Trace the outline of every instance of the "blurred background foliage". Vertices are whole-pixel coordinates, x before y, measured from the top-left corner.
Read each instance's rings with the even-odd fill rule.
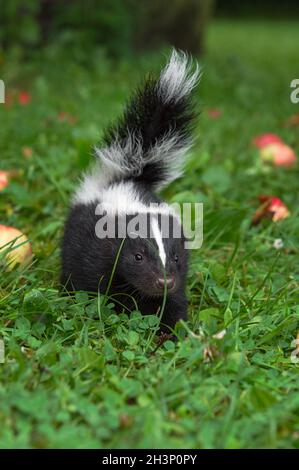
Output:
[[[199,52],[202,46],[202,34],[209,17],[213,10],[214,0],[172,0],[171,4],[168,0],[67,0],[63,1],[55,0],[11,0],[2,3],[0,21],[0,41],[3,48],[22,45],[28,54],[34,49],[57,42],[64,46],[77,48],[79,46],[101,45],[110,54],[117,56],[160,46],[164,43],[171,43],[176,46],[194,53]]]
[[[142,52],[149,49],[156,49],[168,44],[195,54],[201,53],[204,48],[204,33],[211,16],[230,17],[258,16],[260,18],[294,17],[299,15],[299,3],[295,0],[287,0],[283,2],[269,0],[244,2],[232,0],[160,0],[11,0],[6,2],[2,0],[0,20],[0,49],[17,48],[27,57],[41,48],[52,45],[66,47],[74,51],[96,45],[102,47],[107,54],[116,57]]]
[[[270,0],[245,2],[234,0],[171,0],[107,0],[10,0],[5,2],[2,0],[0,20],[0,44],[3,50],[13,46],[25,48],[25,56],[39,48],[53,43],[75,49],[80,46],[85,48],[94,45],[101,45],[110,55],[118,56],[160,47],[165,44],[170,44],[193,53],[200,53],[203,48],[203,33],[212,14],[219,16],[256,16],[263,17],[299,16],[299,3],[295,0],[287,0],[283,2],[274,2]]]

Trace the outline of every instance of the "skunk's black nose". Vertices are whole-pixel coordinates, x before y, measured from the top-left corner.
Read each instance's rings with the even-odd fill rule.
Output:
[[[165,285],[165,283],[168,290],[169,290],[173,288],[175,283],[175,281],[174,277],[169,277],[171,278],[158,278],[157,283],[158,287],[162,289],[164,289]]]

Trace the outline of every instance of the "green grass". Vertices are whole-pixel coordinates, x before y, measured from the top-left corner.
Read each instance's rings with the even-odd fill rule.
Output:
[[[276,132],[299,153],[299,128],[285,128],[284,121],[299,110],[289,99],[291,79],[297,78],[299,31],[296,23],[240,23],[214,22],[208,32],[206,56],[203,60],[204,72],[198,98],[203,111],[197,127],[198,139],[191,156],[185,177],[172,184],[164,193],[167,200],[204,201],[204,242],[201,249],[193,253],[188,284],[190,307],[189,324],[180,326],[181,335],[186,337],[176,345],[169,340],[153,354],[157,342],[150,340],[156,324],[154,316],[144,317],[138,312],[116,316],[112,303],[97,298],[90,302],[84,292],[69,298],[59,292],[59,245],[70,196],[77,183],[80,173],[90,160],[91,148],[99,139],[104,125],[120,112],[129,91],[152,65],[157,69],[162,56],[147,57],[135,62],[111,62],[99,51],[78,53],[76,57],[52,46],[44,55],[21,64],[19,49],[2,58],[0,77],[6,81],[7,91],[22,89],[31,92],[32,100],[27,106],[0,106],[0,141],[1,169],[19,169],[19,174],[0,195],[1,223],[17,227],[28,235],[33,245],[34,261],[30,267],[8,272],[2,269],[0,280],[0,326],[6,349],[6,363],[0,365],[0,447],[83,447],[216,448],[299,447],[299,398],[298,365],[291,363],[291,341],[297,336],[299,315],[298,298],[299,265],[298,169],[263,168],[251,143],[252,137],[265,132]],[[251,229],[250,222],[260,194],[272,194],[282,198],[292,212],[290,217],[276,224],[266,221]],[[62,111],[77,116],[76,124],[59,121],[56,116]],[[204,110],[215,106],[224,112],[218,120],[211,120]],[[285,247],[279,251],[272,247],[275,238],[282,238]],[[27,159],[21,154],[24,146],[33,148],[33,156]],[[225,328],[227,333],[222,340],[212,336]],[[204,359],[208,348],[214,356],[209,362]]]

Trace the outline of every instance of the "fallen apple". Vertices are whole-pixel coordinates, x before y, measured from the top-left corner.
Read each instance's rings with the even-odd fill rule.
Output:
[[[18,264],[23,265],[30,261],[32,257],[32,249],[27,237],[19,230],[9,226],[0,225],[0,258],[2,254],[8,269],[12,269],[14,267]]]
[[[289,217],[290,213],[287,207],[279,198],[275,197],[271,197],[269,202],[268,211],[271,214],[273,223],[283,219],[287,217]]]
[[[260,150],[260,154],[262,161],[271,163],[275,166],[283,166],[288,167],[294,165],[296,162],[296,155],[293,149],[287,145],[282,143],[275,143],[265,147]]]
[[[275,134],[269,133],[267,133],[256,137],[253,139],[253,143],[257,148],[262,149],[270,145],[275,144],[283,144],[283,142],[281,138]]]
[[[290,216],[290,212],[287,206],[284,204],[280,198],[273,196],[268,196],[261,195],[259,198],[261,204],[254,214],[252,220],[252,225],[257,225],[262,219],[266,218],[270,218],[273,222],[277,222]]]
[[[0,171],[0,191],[4,189],[8,186],[9,182],[9,172],[5,171]]]
[[[31,101],[31,94],[29,92],[25,91],[20,91],[18,95],[18,100],[19,104],[24,105],[26,105],[30,103]]]

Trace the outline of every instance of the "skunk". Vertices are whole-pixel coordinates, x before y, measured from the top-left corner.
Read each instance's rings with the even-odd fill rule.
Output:
[[[184,155],[191,145],[192,125],[196,116],[191,94],[199,78],[199,69],[197,65],[193,68],[186,54],[173,50],[169,62],[162,71],[158,79],[148,78],[132,97],[125,110],[123,116],[116,124],[109,127],[104,134],[102,145],[95,148],[96,165],[85,175],[75,194],[70,212],[66,222],[62,245],[62,283],[69,290],[80,290],[110,294],[118,311],[135,309],[137,305],[143,314],[161,314],[161,332],[171,332],[179,319],[187,320],[187,302],[185,291],[188,257],[184,244],[185,238],[178,216],[154,193],[181,175]],[[115,229],[113,235],[101,234],[110,222]],[[140,236],[139,229],[144,228],[145,236]],[[164,222],[168,222],[168,231],[164,229]],[[99,236],[96,228],[103,229]],[[135,218],[140,216],[136,225]]]

